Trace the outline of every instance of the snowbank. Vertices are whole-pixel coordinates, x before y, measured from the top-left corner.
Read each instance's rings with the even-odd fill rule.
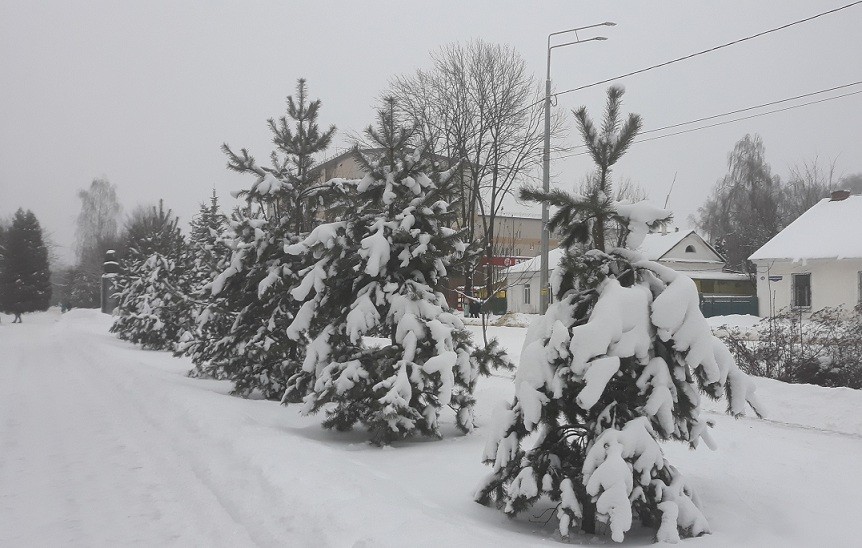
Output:
[[[476,390],[478,430],[466,436],[457,433],[451,412],[440,417],[445,439],[398,442],[390,450],[370,447],[365,432],[338,433],[322,430],[317,417],[301,417],[294,407],[229,397],[230,383],[186,378],[191,362],[160,352],[142,351],[107,334],[111,318],[97,311],[77,310],[62,315],[26,315],[24,324],[0,326],[0,545],[143,545],[284,546],[561,546],[557,530],[530,514],[511,520],[472,501],[472,491],[488,471],[480,461],[493,414],[513,397],[513,382],[503,375],[480,379]],[[713,534],[683,541],[679,546],[857,546],[856,516],[862,515],[862,477],[858,472],[862,443],[862,391],[833,389],[756,379],[760,399],[769,406],[771,422],[713,415],[718,452],[671,442],[662,448],[700,494]],[[526,329],[494,326],[490,329],[517,362]],[[653,532],[635,527],[626,537],[625,545],[650,545]],[[574,536],[570,543],[609,545],[609,537]],[[723,412],[722,402],[708,404]]]
[[[717,328],[737,328],[742,330],[746,330],[754,327],[763,319],[757,316],[733,314],[734,315],[719,316],[715,316],[707,318],[707,322],[714,331]]]

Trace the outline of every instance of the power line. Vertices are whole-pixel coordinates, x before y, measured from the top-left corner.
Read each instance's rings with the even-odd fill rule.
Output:
[[[759,104],[714,115],[695,119],[690,121],[673,124],[640,132],[641,136],[666,130],[693,124],[736,114],[804,98],[842,89],[862,84],[862,80],[850,83],[782,99]],[[582,148],[586,148],[586,145],[578,145],[569,150]],[[799,106],[804,106],[812,103],[807,103]],[[764,115],[770,113],[760,113]],[[748,118],[739,118],[741,120]],[[839,99],[839,96],[834,97]],[[730,123],[731,121],[725,122]]]
[[[862,84],[862,80],[850,83],[800,95],[775,101],[768,102],[711,116],[701,118],[681,123],[666,126],[641,132],[641,135],[648,134],[706,121],[727,116],[787,102],[842,89]]]
[[[862,93],[862,90],[856,91],[804,103],[733,119],[698,127],[644,139],[635,140],[632,144],[646,142],[693,132],[720,126],[732,123],[799,108],[816,104],[830,101]],[[723,116],[722,114],[711,117],[648,131],[654,132],[673,127],[677,127],[705,120]],[[590,152],[580,152],[556,157],[554,159],[562,159],[584,155]],[[739,112],[758,107],[750,107],[733,112]],[[575,148],[585,148],[585,145],[581,145]],[[779,102],[774,102],[770,104],[775,104]]]
[[[558,96],[590,88],[666,66],[712,52],[747,41],[825,16],[857,5],[862,4],[862,0],[857,1],[820,13],[754,34],[687,55],[616,76],[560,92],[552,93],[549,97],[557,98]],[[542,99],[528,105],[515,114],[518,114],[544,102],[546,98]]]
[[[862,3],[862,0],[857,1],[802,19],[798,20],[729,42],[687,55],[620,75],[567,90],[554,93],[550,96],[557,97],[561,95],[578,91],[611,82],[620,79],[639,74],[686,60],[744,42],[797,25],[849,8]]]

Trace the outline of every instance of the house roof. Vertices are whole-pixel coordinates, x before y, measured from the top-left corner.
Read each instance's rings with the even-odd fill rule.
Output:
[[[852,195],[843,200],[833,201],[828,198],[821,200],[766,243],[748,258],[753,261],[758,260],[780,259],[794,261],[801,261],[813,259],[835,259],[862,258],[862,195]]]
[[[690,234],[694,232],[693,230],[681,230],[677,231],[664,233],[650,233],[645,236],[643,241],[638,250],[644,255],[647,260],[655,261],[660,259],[683,239]]]
[[[749,281],[750,277],[746,274],[742,273],[706,270],[695,270],[673,269],[676,271],[692,279],[720,280],[737,281]]]
[[[352,147],[341,152],[326,158],[318,163],[314,164],[311,169],[311,173],[319,172],[327,168],[340,162],[349,157],[354,156],[356,150]],[[382,154],[386,149],[378,147],[376,148],[360,148],[358,152],[368,155]],[[449,158],[436,154],[431,153],[430,156],[433,160],[442,161],[451,161]]]
[[[686,237],[692,233],[702,240],[694,230],[682,230],[665,233],[653,233],[647,234],[638,250],[644,255],[647,260],[658,261]],[[508,273],[537,272],[541,267],[541,257],[536,257],[529,260],[510,267]],[[562,248],[558,248],[549,251],[549,270],[552,271],[562,257],[564,252]],[[687,261],[683,260],[674,260],[673,262],[686,263],[684,262],[703,263],[712,261],[698,260]],[[720,256],[705,240],[704,244]],[[724,264],[720,261],[715,264]]]
[[[538,272],[541,268],[541,256],[537,256],[527,261],[514,265],[507,270],[508,274],[522,273],[527,272]],[[564,248],[558,248],[549,250],[548,257],[549,271],[553,271],[563,256],[564,252]]]

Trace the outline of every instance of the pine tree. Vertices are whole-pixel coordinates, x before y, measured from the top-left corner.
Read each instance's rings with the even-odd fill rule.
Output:
[[[473,428],[473,390],[480,367],[467,330],[452,312],[438,288],[456,257],[467,249],[457,232],[449,228],[454,212],[444,198],[453,194],[453,169],[437,173],[419,151],[408,151],[410,131],[395,125],[392,99],[380,113],[377,127],[365,130],[368,138],[381,152],[367,157],[355,149],[354,154],[368,175],[360,181],[330,180],[331,192],[347,195],[350,205],[338,221],[317,226],[302,242],[289,247],[288,252],[317,259],[305,271],[301,284],[292,291],[293,297],[305,301],[289,331],[309,331],[313,336],[300,373],[292,378],[287,395],[306,393],[303,411],[308,414],[326,408],[324,427],[347,431],[359,421],[371,431],[374,443],[384,444],[416,433],[440,437],[439,414],[445,405],[455,410],[457,427],[466,432]],[[378,346],[365,344],[363,336],[385,337],[389,344]]]
[[[51,296],[50,272],[47,248],[44,243],[41,226],[31,210],[18,209],[10,226],[0,233],[0,311],[16,315],[16,321],[20,322],[20,315],[29,312],[47,310]]]
[[[318,197],[315,193],[314,155],[324,151],[330,144],[335,128],[321,132],[317,123],[321,100],[308,101],[305,80],[299,79],[296,97],[287,97],[287,116],[267,121],[277,149],[271,154],[271,167],[259,166],[244,148],[237,155],[226,145],[222,148],[229,158],[228,169],[254,175],[257,179],[250,189],[239,194],[247,200],[247,207],[236,215],[232,224],[235,235],[230,245],[233,251],[228,265],[210,286],[214,306],[235,314],[230,330],[193,357],[198,371],[225,376],[235,382],[234,393],[243,397],[258,389],[266,398],[282,398],[289,377],[295,373],[302,361],[307,341],[305,334],[288,330],[301,303],[292,298],[289,291],[298,284],[304,258],[287,254],[284,247],[294,243],[313,226],[319,207]]]
[[[711,422],[699,411],[702,392],[712,398],[727,397],[729,414],[742,415],[748,404],[760,415],[752,381],[740,371],[723,342],[715,338],[699,309],[697,288],[690,278],[645,259],[636,251],[648,230],[669,219],[669,212],[642,202],[633,204],[611,200],[609,170],[600,165],[589,197],[527,189],[521,198],[543,201],[557,208],[549,228],[563,231],[566,252],[551,280],[556,299],[545,314],[529,328],[515,380],[515,399],[500,417],[484,451],[484,460],[494,471],[476,492],[476,500],[486,505],[494,502],[512,517],[546,496],[556,502],[560,534],[567,537],[573,524],[593,533],[597,519],[607,523],[614,541],[622,541],[636,514],[643,523],[657,528],[657,541],[672,541],[709,532],[708,523],[690,483],[665,459],[659,441],[680,440],[696,447],[701,439],[711,448],[716,447],[708,432]],[[617,118],[619,93],[612,94],[603,132],[593,141],[604,158],[622,156],[613,152],[634,138],[635,132],[622,132]],[[619,247],[604,249],[607,235],[616,233]],[[583,135],[591,124],[582,109],[579,122]]]
[[[174,350],[191,313],[188,300],[189,288],[187,284],[188,274],[191,267],[185,240],[178,227],[178,218],[173,216],[171,210],[165,210],[160,199],[159,206],[140,216],[128,228],[128,255],[121,263],[121,274],[117,277],[119,301],[114,322],[110,330],[120,338],[153,350]]]
[[[190,268],[184,284],[189,288],[188,302],[191,310],[176,350],[177,355],[189,355],[195,361],[197,355],[207,352],[206,347],[221,338],[230,331],[235,315],[216,302],[210,300],[210,285],[225,268],[230,257],[230,249],[225,241],[229,223],[220,209],[217,195],[214,189],[208,205],[202,202],[198,213],[191,222],[188,251]],[[191,376],[211,376],[220,378],[224,375],[217,370],[207,371],[202,367],[197,367],[192,371]]]

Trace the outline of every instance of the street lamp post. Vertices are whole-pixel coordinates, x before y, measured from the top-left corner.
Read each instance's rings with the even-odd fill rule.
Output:
[[[551,53],[553,49],[590,41],[596,41],[607,40],[601,36],[580,40],[577,36],[577,31],[602,26],[615,26],[613,22],[602,23],[555,32],[548,35],[547,50],[546,90],[544,104],[545,125],[544,130],[543,165],[543,189],[546,193],[550,190],[549,173],[550,151],[550,128],[551,76],[550,70],[551,62]],[[544,314],[548,308],[550,292],[549,283],[549,232],[548,228],[549,210],[547,203],[542,203],[542,212],[540,290],[540,313]],[[564,34],[574,32],[576,40],[560,44],[551,45],[551,40],[553,36]]]

